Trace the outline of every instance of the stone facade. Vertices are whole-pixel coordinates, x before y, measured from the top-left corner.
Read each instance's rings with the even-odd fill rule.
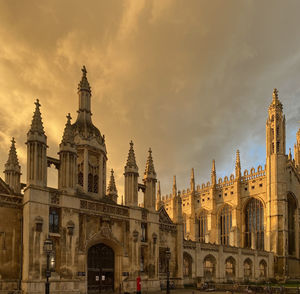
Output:
[[[298,132],[295,148],[295,160],[285,154],[285,122],[277,92],[274,92],[267,123],[267,157],[266,166],[242,174],[238,152],[236,163],[236,174],[217,182],[214,161],[211,176],[211,182],[196,188],[193,170],[190,189],[181,193],[177,190],[175,177],[172,195],[162,197],[150,148],[142,181],[139,181],[139,169],[136,163],[133,142],[130,142],[128,157],[124,170],[124,200],[118,202],[118,194],[112,170],[109,176],[109,185],[106,184],[107,174],[106,167],[107,155],[105,138],[92,122],[91,105],[91,90],[84,66],[78,88],[79,107],[76,121],[72,124],[70,115],[68,115],[57,158],[47,156],[47,137],[43,126],[39,100],[37,100],[31,125],[27,135],[27,181],[23,185],[20,180],[21,171],[13,138],[5,171],[5,181],[0,180],[0,292],[7,293],[14,290],[24,293],[45,293],[46,255],[43,242],[49,237],[53,242],[53,256],[56,262],[51,275],[51,293],[100,293],[105,293],[124,291],[133,293],[136,288],[136,277],[141,276],[143,290],[157,290],[166,284],[167,272],[167,248],[171,253],[169,267],[171,282],[177,287],[202,281],[215,281],[219,282],[253,280],[265,280],[274,276],[291,277],[299,273],[299,226],[298,217],[300,132]],[[47,167],[53,164],[58,172],[58,188],[47,187]],[[138,205],[138,191],[143,191],[144,199],[142,207]]]

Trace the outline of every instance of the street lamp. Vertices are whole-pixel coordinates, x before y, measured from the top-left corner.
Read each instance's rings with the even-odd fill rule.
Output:
[[[167,263],[167,287],[166,294],[170,294],[170,278],[169,263],[171,256],[171,252],[169,247],[168,246],[165,252]]]
[[[45,293],[45,294],[49,294],[50,283],[49,282],[49,277],[51,277],[51,268],[52,268],[53,270],[55,262],[55,261],[53,253],[53,244],[52,240],[48,237],[44,242],[44,251],[46,252],[47,256],[47,261],[46,274]],[[50,269],[50,265],[51,267]]]

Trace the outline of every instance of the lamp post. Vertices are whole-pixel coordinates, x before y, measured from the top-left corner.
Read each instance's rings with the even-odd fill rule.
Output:
[[[171,252],[169,247],[167,247],[166,251],[165,251],[167,263],[167,285],[166,294],[170,294],[170,278],[169,263],[171,256]]]
[[[53,248],[53,244],[52,240],[48,237],[44,242],[44,251],[46,252],[47,256],[47,260],[46,275],[45,292],[45,294],[49,294],[50,292],[50,288],[49,277],[51,277],[50,261],[51,263],[51,267],[53,267],[55,260],[54,262],[54,257],[52,254]],[[51,256],[51,261],[50,259]]]

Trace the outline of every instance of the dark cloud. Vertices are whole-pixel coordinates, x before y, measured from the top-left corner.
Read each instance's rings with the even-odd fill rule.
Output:
[[[80,69],[83,64],[87,66],[92,92],[93,121],[106,136],[109,162],[107,166],[115,168],[120,195],[123,193],[123,170],[130,142],[133,138],[141,177],[144,170],[148,147],[152,147],[155,166],[162,183],[163,194],[169,192],[172,184],[172,176],[176,173],[179,189],[186,188],[189,182],[190,169],[194,167],[198,183],[209,181],[212,158],[216,159],[217,172],[218,176],[228,175],[233,171],[236,149],[240,149],[243,168],[249,168],[265,163],[265,122],[273,88],[278,87],[287,118],[287,145],[291,145],[295,139],[300,105],[299,101],[300,43],[298,36],[300,3],[296,1],[206,1],[128,1],[22,1],[0,1],[0,100],[2,104],[0,112],[0,165],[5,163],[11,136],[15,136],[23,172],[25,177],[26,147],[24,143],[34,107],[33,103],[36,98],[40,99],[44,124],[48,139],[49,155],[56,156],[65,122],[65,115],[70,111],[75,119],[78,104],[76,90],[80,75]],[[56,177],[51,176],[51,185]]]

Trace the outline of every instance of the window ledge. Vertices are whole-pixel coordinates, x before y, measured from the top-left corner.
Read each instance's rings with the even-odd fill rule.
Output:
[[[60,237],[62,236],[58,233],[53,233],[49,232],[49,236],[56,237]]]

